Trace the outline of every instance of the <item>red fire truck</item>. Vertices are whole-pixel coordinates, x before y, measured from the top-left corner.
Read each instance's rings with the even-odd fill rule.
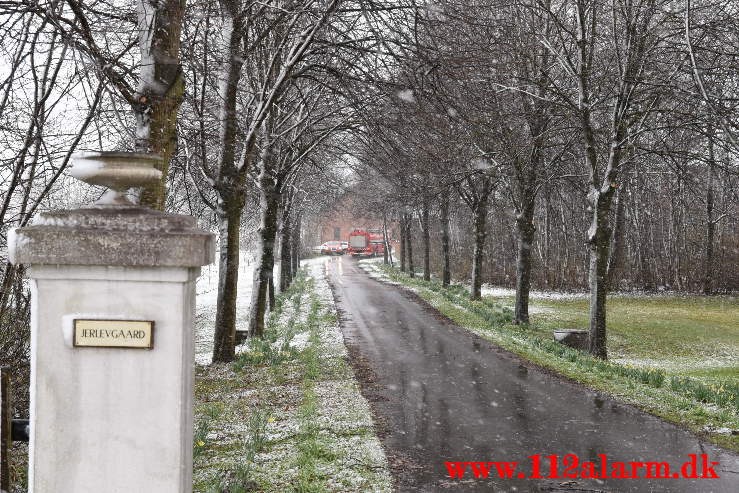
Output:
[[[353,256],[374,256],[384,254],[384,236],[381,230],[367,229],[369,230],[355,229],[350,233],[348,241],[349,245],[347,252]]]

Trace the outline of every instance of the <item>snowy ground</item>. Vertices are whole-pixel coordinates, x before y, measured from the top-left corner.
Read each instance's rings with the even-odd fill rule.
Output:
[[[390,280],[386,273],[380,269],[378,264],[382,264],[384,260],[382,257],[375,257],[373,258],[365,258],[359,260],[359,267],[365,271],[370,277],[392,284],[398,285],[401,284]],[[413,289],[409,287],[408,289]]]
[[[383,263],[383,257],[376,257],[359,260],[360,267],[368,273],[372,277],[393,284],[399,284],[388,280],[388,276],[375,265]],[[531,291],[530,296],[533,299],[578,299],[587,298],[588,293],[582,293],[576,292],[572,293],[547,291]],[[483,285],[481,292],[483,296],[502,297],[515,297],[515,289],[487,285]],[[423,275],[419,270],[418,275]]]
[[[554,313],[556,309],[546,306],[541,306],[537,302],[576,300],[587,300],[591,293],[584,291],[549,291],[531,290],[529,295],[531,302],[529,308],[529,314]],[[514,288],[495,286],[488,284],[484,284],[481,289],[482,296],[501,298],[497,301],[503,306],[513,309],[516,293]],[[684,296],[692,296],[684,293],[666,290],[655,292],[633,291],[614,291],[609,293],[609,297],[644,298],[668,298]],[[400,284],[391,280],[379,267],[384,260],[380,257],[359,260],[360,267],[372,277],[393,284]],[[422,276],[421,272],[417,270],[417,275]],[[465,287],[469,288],[469,284],[465,283]],[[407,290],[414,288],[406,286]],[[437,277],[432,275],[432,279]]]
[[[390,284],[400,284],[390,280],[386,273],[381,270],[378,264],[383,264],[383,258],[377,256],[376,258],[360,259],[359,266],[372,277]],[[506,288],[498,288],[487,286],[483,286],[482,293],[483,296],[503,297],[515,297],[515,290]],[[531,297],[534,299],[566,299],[566,297],[577,298],[582,295],[579,293],[568,293],[540,292],[532,292]],[[537,306],[534,302],[529,309],[529,313],[533,314],[550,312],[553,309],[547,307]],[[505,299],[500,301],[502,305],[512,309],[514,306],[510,300]],[[406,285],[406,289],[413,291],[416,289]],[[588,295],[583,293],[584,297]]]
[[[213,413],[209,430],[202,442],[202,453],[196,463],[194,492],[211,492],[211,487],[240,474],[247,462],[253,463],[247,477],[259,484],[259,491],[272,492],[297,491],[366,492],[391,492],[392,483],[384,453],[376,434],[368,403],[361,394],[353,373],[347,362],[348,355],[338,321],[332,293],[325,276],[324,257],[302,262],[308,274],[305,291],[294,295],[284,302],[276,325],[279,336],[272,346],[282,354],[286,342],[297,354],[277,364],[251,363],[239,370],[237,365],[198,366],[196,420],[200,423]],[[214,318],[215,295],[210,298],[206,289],[216,287],[216,283],[204,277],[198,287],[206,292],[197,305],[202,322],[199,326],[199,363],[210,361],[207,323]],[[264,348],[247,341],[240,349],[244,357],[255,357]],[[248,304],[248,293],[251,276],[244,275],[239,284],[239,295],[245,297],[242,307]],[[244,460],[256,440],[265,443],[251,461]],[[262,416],[263,435],[256,439],[254,422]],[[245,320],[246,310],[241,308],[239,320]],[[319,371],[308,377],[311,365]],[[314,448],[323,452],[310,454]]]
[[[535,299],[555,300],[568,299],[585,299],[590,295],[586,292],[570,292],[542,291],[532,290],[530,293],[530,298]],[[481,291],[482,296],[501,297],[516,297],[516,290],[512,288],[499,287],[488,285],[483,285]]]
[[[608,296],[613,297],[644,298],[660,298],[689,297],[694,295],[688,293],[663,289],[656,291],[641,291],[637,290],[627,291],[609,291]],[[548,291],[530,290],[530,298],[534,300],[571,300],[588,299],[591,294],[587,291]],[[483,296],[500,297],[516,297],[516,290],[512,288],[496,286],[486,284],[482,286],[481,292]]]
[[[218,288],[218,262],[202,268],[201,274],[197,281],[196,317],[195,332],[195,352],[196,364],[203,365],[211,363],[212,359],[213,341],[216,312]],[[239,273],[237,292],[237,330],[246,330],[248,322],[248,316],[252,290],[254,262],[249,252],[240,252]],[[275,279],[279,279],[279,269],[276,265],[274,271]]]

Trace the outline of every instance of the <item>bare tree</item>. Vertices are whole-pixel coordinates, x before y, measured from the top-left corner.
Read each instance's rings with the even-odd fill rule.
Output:
[[[606,358],[606,298],[608,286],[607,270],[610,257],[611,235],[611,208],[624,164],[624,152],[629,136],[643,132],[649,117],[659,100],[659,96],[642,91],[664,42],[657,30],[661,21],[655,0],[607,4],[599,0],[576,0],[573,7],[574,22],[570,22],[567,9],[555,10],[559,5],[549,5],[549,13],[557,27],[556,32],[540,39],[558,60],[573,83],[575,90],[572,96],[560,93],[560,97],[573,111],[579,123],[585,162],[590,178],[588,197],[592,210],[592,217],[587,236],[590,260],[589,278],[590,296],[590,352],[597,357]],[[608,114],[608,127],[602,131],[597,120]],[[600,149],[607,149],[604,156],[600,156]],[[598,107],[605,102],[606,110]],[[601,61],[610,60],[606,65]]]
[[[207,157],[208,139],[201,140],[203,158],[198,161],[193,182],[199,185],[201,199],[215,211],[219,221],[220,241],[218,312],[215,332],[214,361],[233,360],[236,334],[236,288],[238,280],[238,254],[241,218],[249,175],[257,166],[270,168],[270,153],[268,147],[258,148],[259,142],[270,143],[274,139],[269,135],[271,111],[305,66],[305,60],[313,54],[315,40],[337,9],[340,0],[333,0],[324,5],[317,5],[310,1],[282,6],[277,4],[220,0],[220,16],[215,21],[220,24],[219,76],[217,106],[217,117],[220,130],[216,146],[217,161],[214,166]],[[202,68],[213,65],[207,52],[202,52]],[[262,186],[268,186],[269,174],[265,171],[257,181]],[[202,90],[200,108],[208,102],[206,91]],[[206,85],[209,73],[204,73],[201,80]],[[246,63],[248,74],[241,73]],[[273,202],[270,196],[267,207]]]
[[[0,82],[0,138],[5,143],[0,158],[0,276],[0,366],[10,367],[19,391],[15,405],[17,413],[26,414],[28,405],[27,382],[29,372],[30,296],[23,266],[8,263],[7,235],[9,230],[28,225],[36,212],[65,202],[69,194],[63,190],[64,174],[73,153],[79,148],[94,142],[96,137],[92,121],[104,103],[104,85],[77,63],[71,55],[72,51],[58,31],[50,28],[50,20],[17,5],[0,6],[4,21],[0,26],[0,36],[4,41],[0,56],[0,64],[9,68]]]

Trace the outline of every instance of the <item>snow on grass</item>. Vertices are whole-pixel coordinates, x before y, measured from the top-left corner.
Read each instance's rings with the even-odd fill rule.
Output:
[[[346,360],[348,353],[343,341],[332,293],[325,276],[324,258],[303,261],[306,274],[296,282],[295,292],[285,295],[273,325],[278,334],[270,346],[282,348],[287,340],[291,353],[275,362],[260,362],[253,351],[266,346],[247,342],[241,349],[240,361],[232,365],[198,366],[196,388],[197,404],[195,492],[222,491],[218,488],[246,485],[248,490],[271,492],[306,491],[349,492],[391,492],[392,484],[384,452],[376,435],[368,404],[362,396],[352,371]]]
[[[360,392],[358,384],[346,361],[348,353],[338,321],[337,312],[332,292],[327,280],[325,263],[309,262],[309,272],[315,283],[314,291],[323,303],[318,330],[320,360],[328,368],[327,373],[335,377],[330,380],[322,380],[315,385],[315,393],[319,404],[317,422],[321,429],[330,436],[329,447],[338,459],[336,466],[345,473],[336,475],[336,471],[327,471],[330,475],[327,485],[330,491],[392,491],[392,484],[384,451],[374,431],[369,405]],[[370,474],[372,480],[367,484],[365,474]],[[366,489],[356,489],[366,483]]]
[[[585,292],[570,292],[542,291],[532,290],[530,293],[530,299],[556,300],[577,299],[588,299],[589,293]],[[512,288],[493,286],[486,284],[482,286],[481,291],[482,296],[499,297],[516,297],[516,290]]]
[[[197,281],[196,286],[195,355],[196,365],[206,365],[212,363],[212,356],[218,292],[218,279],[219,275],[218,262],[202,268],[200,276]],[[237,330],[246,330],[248,326],[248,320],[253,281],[254,262],[251,252],[239,251],[239,274],[237,288]],[[274,274],[275,279],[279,279],[279,267],[275,266]]]
[[[396,285],[401,284],[390,279],[386,273],[380,266],[383,262],[383,258],[379,257],[369,258],[359,260],[358,265],[371,277],[387,283]],[[586,293],[547,292],[541,291],[531,291],[530,297],[533,299],[551,300],[568,299],[585,299],[590,295]],[[515,289],[483,285],[481,292],[482,296],[506,298],[515,297]],[[546,313],[554,311],[550,307],[537,306],[532,304],[529,309],[529,313]],[[513,305],[504,303],[504,305],[513,308]],[[421,271],[416,274],[422,276]],[[406,286],[409,289],[414,290],[414,288]],[[432,275],[432,279],[436,276]]]
[[[683,292],[661,289],[656,292],[652,291],[630,290],[632,291],[612,291],[608,293],[608,297],[637,298],[674,298],[679,297],[690,298],[695,296]],[[531,300],[587,300],[590,296],[589,291],[551,291],[531,290],[529,295]],[[488,284],[484,284],[481,289],[481,295],[502,298],[515,298],[517,292],[514,288],[495,286]]]
[[[739,357],[734,352],[733,356],[729,356],[728,359],[706,358],[679,357],[655,359],[656,358],[613,358],[610,360],[618,363],[635,367],[642,367],[662,369],[670,374],[688,374],[704,372],[711,373],[715,371],[725,370],[736,374],[739,363]]]
[[[358,266],[366,272],[370,277],[387,283],[393,285],[399,285],[401,284],[390,279],[386,273],[381,267],[384,261],[383,257],[374,257],[372,258],[364,258],[359,260]]]
[[[300,351],[306,348],[308,344],[309,334],[308,332],[302,332],[293,337],[290,342],[290,346],[295,349]]]
[[[703,296],[663,290],[657,292],[623,291],[610,293],[608,305],[608,352],[613,361],[643,368],[659,368],[672,375],[691,376],[708,384],[720,381],[738,382],[739,376],[739,340],[735,316],[739,315],[737,297],[731,295]],[[551,331],[560,328],[586,329],[589,324],[589,294],[584,292],[566,292],[532,291],[528,314],[532,315],[529,330],[545,337],[551,337]],[[513,309],[515,289],[485,285],[482,290],[483,295]]]
[[[358,262],[358,266],[372,277],[378,279],[385,280],[389,279],[387,275],[381,270],[377,267],[377,263],[374,258],[369,258],[367,259],[360,259]]]

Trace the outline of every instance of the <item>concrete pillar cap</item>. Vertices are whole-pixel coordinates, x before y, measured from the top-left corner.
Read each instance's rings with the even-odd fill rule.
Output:
[[[43,265],[89,265],[191,267],[207,265],[213,262],[215,255],[215,243],[214,234],[198,229],[195,217],[165,213],[142,207],[90,207],[78,209],[40,213],[31,225],[8,232],[9,261],[14,264]]]

